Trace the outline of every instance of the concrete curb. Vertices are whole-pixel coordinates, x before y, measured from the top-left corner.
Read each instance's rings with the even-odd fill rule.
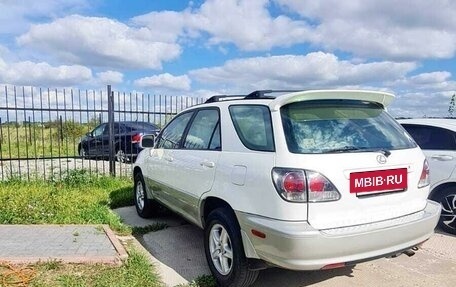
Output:
[[[124,244],[128,244],[127,242],[132,243],[133,248],[137,250],[146,256],[150,263],[155,269],[159,276],[161,281],[165,285],[163,286],[171,287],[182,284],[188,284],[189,282],[173,269],[160,261],[151,254],[140,242],[136,237],[132,236],[117,236],[121,242],[125,242]]]
[[[125,260],[128,258],[128,254],[123,246],[114,233],[109,227],[108,225],[103,225],[103,229],[105,233],[109,239],[119,255],[120,260],[124,261]]]

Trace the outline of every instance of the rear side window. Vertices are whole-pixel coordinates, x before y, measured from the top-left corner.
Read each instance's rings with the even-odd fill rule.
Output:
[[[424,149],[437,150],[456,150],[456,145],[455,134],[453,131],[442,128],[429,126],[408,124],[403,124],[404,127],[410,134],[415,140],[420,147]]]
[[[351,152],[382,149],[391,150],[411,148],[417,146],[401,126],[390,116],[384,111],[383,107],[377,104],[368,102],[348,100],[321,100],[317,101],[307,101],[288,104],[281,108],[282,122],[289,151],[295,153],[312,153]]]
[[[229,107],[231,118],[237,133],[241,141],[248,149],[260,151],[273,151],[275,150],[274,146],[273,135],[270,112],[268,106],[258,105],[234,105]]]

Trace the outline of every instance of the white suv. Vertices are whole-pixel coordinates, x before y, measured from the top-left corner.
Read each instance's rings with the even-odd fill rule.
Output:
[[[395,96],[381,92],[336,90],[312,91],[256,91],[246,96],[228,97],[213,97],[204,104],[187,109],[175,117],[162,131],[155,140],[153,136],[143,136],[142,145],[147,148],[140,153],[134,167],[134,195],[138,214],[143,217],[152,216],[157,209],[157,203],[161,203],[203,229],[206,258],[211,271],[220,286],[249,286],[258,277],[258,270],[271,266],[297,270],[312,270],[338,268],[381,257],[395,255],[419,245],[431,236],[439,218],[441,205],[427,199],[429,192],[429,168],[422,151],[400,125],[386,113],[385,108]]]

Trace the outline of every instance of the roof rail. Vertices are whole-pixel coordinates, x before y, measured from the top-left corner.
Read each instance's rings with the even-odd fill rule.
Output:
[[[265,96],[266,94],[275,93],[279,93],[298,92],[303,90],[258,90],[248,94],[245,98],[245,99],[249,99],[264,98],[274,98],[270,96]]]
[[[274,93],[285,93],[298,92],[303,90],[258,90],[246,95],[216,95],[211,97],[204,102],[206,103],[210,103],[217,102],[221,101],[225,99],[227,100],[234,99],[262,99],[260,98],[266,99],[275,98],[271,96],[267,96],[267,94]]]
[[[245,95],[215,95],[217,96],[213,96],[206,100],[205,103],[209,103],[218,102],[225,99],[232,98],[238,98],[242,99],[245,98]]]

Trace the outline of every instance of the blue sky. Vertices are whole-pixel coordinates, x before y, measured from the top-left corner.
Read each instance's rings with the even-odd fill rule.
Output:
[[[450,98],[456,91],[456,1],[442,0],[393,1],[357,0],[340,1],[336,0],[228,0],[186,1],[56,0],[0,0],[0,45],[0,84],[21,86],[102,89],[107,83],[122,91],[137,91],[158,94],[204,97],[224,93],[246,93],[258,89],[295,89],[338,88],[383,90],[394,93],[398,97],[389,109],[394,116],[447,116]]]

